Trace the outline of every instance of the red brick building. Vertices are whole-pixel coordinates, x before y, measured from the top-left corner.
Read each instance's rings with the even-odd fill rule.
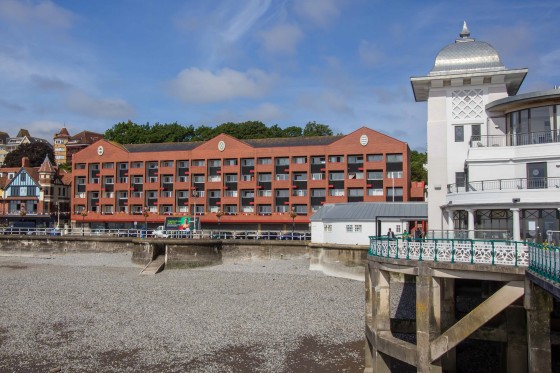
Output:
[[[84,222],[92,227],[118,228],[144,225],[145,221],[152,227],[163,223],[166,216],[175,215],[191,216],[196,213],[203,228],[214,229],[220,224],[222,228],[247,229],[288,229],[294,222],[300,229],[308,229],[309,218],[323,203],[354,202],[410,201],[411,193],[408,144],[364,127],[344,136],[309,137],[239,140],[223,134],[204,142],[169,143],[122,145],[101,139],[73,156],[72,221],[79,224]],[[218,211],[224,214],[218,220]]]

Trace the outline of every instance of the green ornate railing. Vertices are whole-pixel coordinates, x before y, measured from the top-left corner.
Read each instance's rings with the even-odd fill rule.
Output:
[[[370,247],[368,255],[397,259],[459,263],[484,264],[514,266],[529,266],[529,243],[505,240],[486,240],[435,238],[416,239],[399,237],[395,239],[390,239],[386,236],[370,236]]]
[[[539,244],[529,243],[530,259],[529,270],[553,282],[560,283],[560,247],[549,245],[547,243],[543,244]]]

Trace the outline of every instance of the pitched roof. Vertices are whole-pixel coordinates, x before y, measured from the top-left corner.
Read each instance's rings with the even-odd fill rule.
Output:
[[[160,143],[138,144],[128,144],[122,145],[124,149],[131,153],[144,152],[151,152],[174,151],[185,151],[192,150],[205,142],[196,142],[187,142],[171,143],[173,142],[165,143]]]
[[[57,138],[62,137],[68,137],[70,136],[68,130],[64,127],[62,128],[61,128],[60,132],[54,135],[56,136],[53,137]]]
[[[53,173],[55,172],[55,170],[48,156],[45,156],[45,159],[41,165],[38,171],[40,172]]]
[[[20,129],[16,137],[24,137],[31,138],[31,136],[28,130],[24,129]]]
[[[428,211],[428,206],[426,202],[362,202],[358,203],[350,203],[328,204],[323,205],[310,219],[312,221],[368,221],[381,220],[388,218],[403,218],[419,220],[423,220],[427,219]]]
[[[104,136],[103,134],[102,134],[89,131],[86,130],[79,133],[69,138],[69,142],[71,142],[79,144],[91,144],[105,137]],[[66,146],[70,145],[72,144],[66,144],[68,145]]]
[[[277,147],[306,146],[313,146],[328,145],[346,136],[338,135],[340,136],[327,136],[299,137],[277,138],[253,139],[240,140],[256,148]]]

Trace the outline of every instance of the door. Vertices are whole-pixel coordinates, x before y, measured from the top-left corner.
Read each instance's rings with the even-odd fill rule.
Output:
[[[547,188],[547,170],[546,166],[547,166],[546,162],[541,162],[537,163],[527,163],[527,189]]]

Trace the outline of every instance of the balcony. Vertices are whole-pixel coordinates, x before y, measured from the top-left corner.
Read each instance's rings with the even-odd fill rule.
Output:
[[[447,193],[449,194],[469,192],[484,191],[509,190],[545,189],[553,189],[555,190],[560,188],[560,178],[556,177],[552,177],[550,178],[533,178],[529,179],[525,178],[501,179],[491,180],[475,181],[464,184],[449,184],[447,187]]]
[[[556,130],[554,131],[534,132],[518,134],[513,134],[477,136],[472,136],[469,143],[471,148],[490,147],[520,146],[538,144],[556,143],[560,142],[560,130]]]

